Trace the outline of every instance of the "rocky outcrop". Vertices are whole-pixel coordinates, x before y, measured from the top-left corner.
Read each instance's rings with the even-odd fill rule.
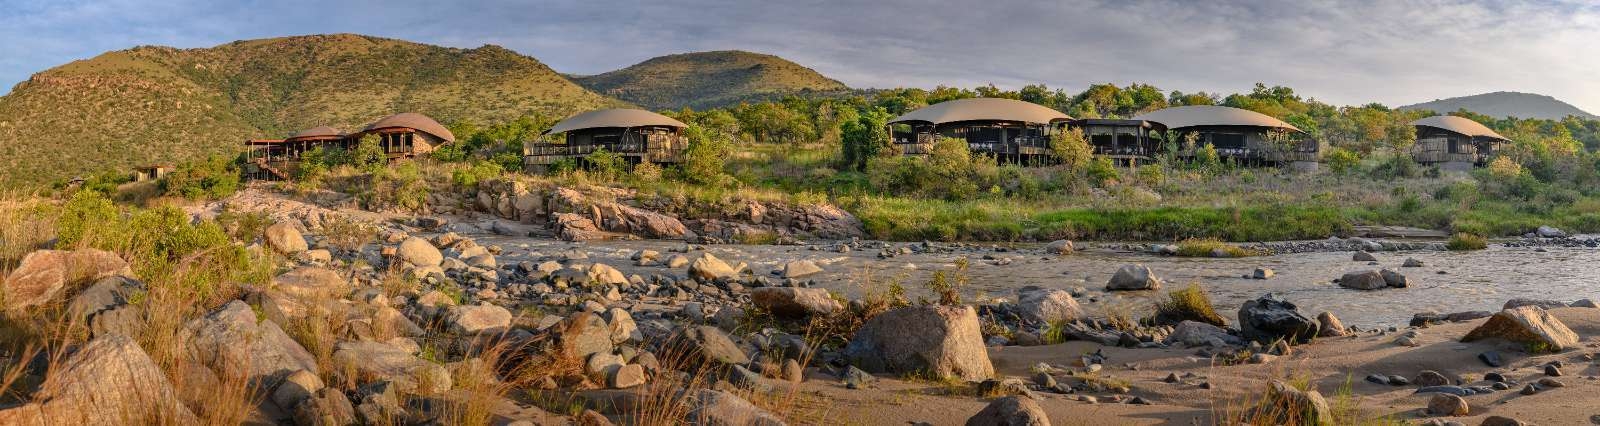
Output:
[[[844,350],[844,355],[854,364],[869,372],[880,373],[901,373],[920,372],[943,378],[958,378],[971,381],[987,379],[994,375],[994,370],[984,346],[976,312],[970,307],[942,306],[916,306],[894,309],[872,318],[856,332]]]
[[[1240,331],[1247,337],[1261,342],[1268,343],[1281,339],[1296,343],[1306,343],[1316,336],[1320,328],[1317,322],[1301,314],[1293,303],[1269,293],[1263,297],[1245,302],[1238,312]]]
[[[198,419],[180,400],[167,376],[131,338],[119,335],[110,335],[90,341],[51,370],[51,378],[34,394],[32,403],[0,410],[0,425],[62,425],[89,426],[133,424],[199,424]]]
[[[3,303],[6,310],[18,310],[45,304],[70,291],[69,287],[113,276],[132,276],[128,263],[113,253],[94,249],[83,249],[74,251],[52,250],[40,250],[27,254],[0,284],[0,294],[4,295]]]
[[[1486,322],[1469,332],[1461,341],[1468,342],[1484,339],[1495,338],[1526,345],[1531,352],[1556,352],[1577,347],[1579,342],[1579,336],[1558,319],[1543,309],[1536,306],[1522,306],[1504,310],[1491,316]]]

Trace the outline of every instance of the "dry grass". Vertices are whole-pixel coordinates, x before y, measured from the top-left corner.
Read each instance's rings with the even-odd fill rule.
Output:
[[[1157,302],[1156,311],[1151,318],[1151,322],[1162,324],[1174,324],[1187,320],[1207,323],[1221,327],[1226,325],[1226,320],[1214,311],[1214,307],[1203,289],[1196,283],[1193,283],[1182,289],[1169,292],[1167,299]]]

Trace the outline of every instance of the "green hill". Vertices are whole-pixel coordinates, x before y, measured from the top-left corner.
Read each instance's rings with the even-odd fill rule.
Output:
[[[1473,112],[1499,118],[1510,117],[1559,120],[1569,116],[1592,119],[1596,116],[1551,96],[1527,93],[1511,92],[1495,92],[1482,94],[1438,100],[1399,107],[1403,110],[1429,110],[1441,113],[1446,113],[1464,109]]]
[[[671,55],[656,57],[623,69],[597,75],[573,77],[575,81],[596,92],[654,109],[672,109],[686,107],[700,109],[732,105],[744,101],[767,99],[779,96],[812,92],[834,92],[848,90],[846,86],[811,69],[776,56],[740,51],[715,51]]]
[[[107,169],[126,169],[140,164],[173,163],[212,154],[236,154],[245,138],[276,137],[318,125],[330,125],[348,131],[391,112],[418,111],[447,124],[464,119],[480,122],[500,121],[535,112],[560,115],[623,103],[586,90],[534,59],[491,44],[474,49],[449,48],[368,36],[336,34],[239,41],[209,48],[136,47],[74,62],[38,73],[0,99],[0,183],[39,183]]]

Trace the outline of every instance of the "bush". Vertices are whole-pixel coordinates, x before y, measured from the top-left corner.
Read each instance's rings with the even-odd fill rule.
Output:
[[[451,174],[452,183],[459,188],[474,188],[482,181],[498,177],[505,172],[500,165],[491,161],[476,160],[469,165],[452,169]]]
[[[1356,170],[1360,163],[1360,159],[1359,155],[1352,151],[1341,147],[1336,147],[1329,150],[1324,160],[1332,173],[1341,175],[1349,173]]]
[[[1192,283],[1183,289],[1169,292],[1167,299],[1158,302],[1154,313],[1149,321],[1161,325],[1177,324],[1183,321],[1194,321],[1212,324],[1221,327],[1226,327],[1226,320],[1216,313],[1212,304],[1205,292],[1198,284]]]
[[[1164,166],[1155,164],[1149,164],[1138,167],[1136,174],[1138,181],[1143,185],[1150,188],[1154,188],[1164,184],[1167,179]]]
[[[1522,174],[1523,168],[1520,164],[1508,157],[1500,156],[1490,162],[1487,168],[1490,175],[1501,179],[1512,179],[1518,177]]]
[[[204,160],[182,163],[160,180],[160,186],[163,193],[172,196],[179,196],[190,199],[220,199],[231,195],[238,190],[240,183],[240,173],[231,161],[223,157],[214,156]]]
[[[1086,176],[1095,184],[1102,187],[1114,184],[1120,176],[1118,169],[1111,159],[1104,157],[1097,157],[1087,163],[1085,170]]]
[[[1212,257],[1214,253],[1219,251],[1226,253],[1228,257],[1246,257],[1256,255],[1254,251],[1223,242],[1216,238],[1191,238],[1177,242],[1177,255],[1187,257]]]
[[[1466,233],[1455,233],[1447,243],[1447,250],[1460,251],[1481,250],[1487,248],[1487,239],[1477,235]]]
[[[1070,169],[1078,169],[1083,167],[1091,160],[1093,153],[1092,148],[1087,141],[1081,129],[1075,127],[1071,127],[1052,136],[1050,142],[1050,146],[1057,159],[1065,166]]]

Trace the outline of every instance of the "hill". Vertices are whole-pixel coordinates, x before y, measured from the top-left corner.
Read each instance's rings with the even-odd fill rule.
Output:
[[[573,79],[590,90],[653,109],[672,109],[686,107],[701,109],[732,105],[744,101],[767,99],[785,95],[848,90],[846,86],[813,70],[777,56],[740,51],[714,51],[670,55],[653,58],[623,69],[591,76],[578,76]]]
[[[394,112],[415,111],[429,115],[446,124],[460,120],[499,121],[534,112],[562,115],[593,108],[623,104],[576,85],[537,60],[497,46],[457,49],[361,35],[335,34],[239,41],[209,48],[185,49],[149,46],[111,52],[37,73],[0,99],[0,183],[45,182],[110,168],[123,169],[142,164],[172,163],[213,154],[233,155],[240,151],[239,142],[247,138],[280,137],[297,130],[325,124],[348,130]]]
[[[1529,93],[1509,92],[1494,92],[1469,96],[1451,98],[1399,107],[1404,110],[1430,110],[1441,113],[1445,113],[1463,109],[1494,117],[1516,117],[1520,118],[1561,119],[1569,115],[1593,119],[1598,117],[1550,96]]]

